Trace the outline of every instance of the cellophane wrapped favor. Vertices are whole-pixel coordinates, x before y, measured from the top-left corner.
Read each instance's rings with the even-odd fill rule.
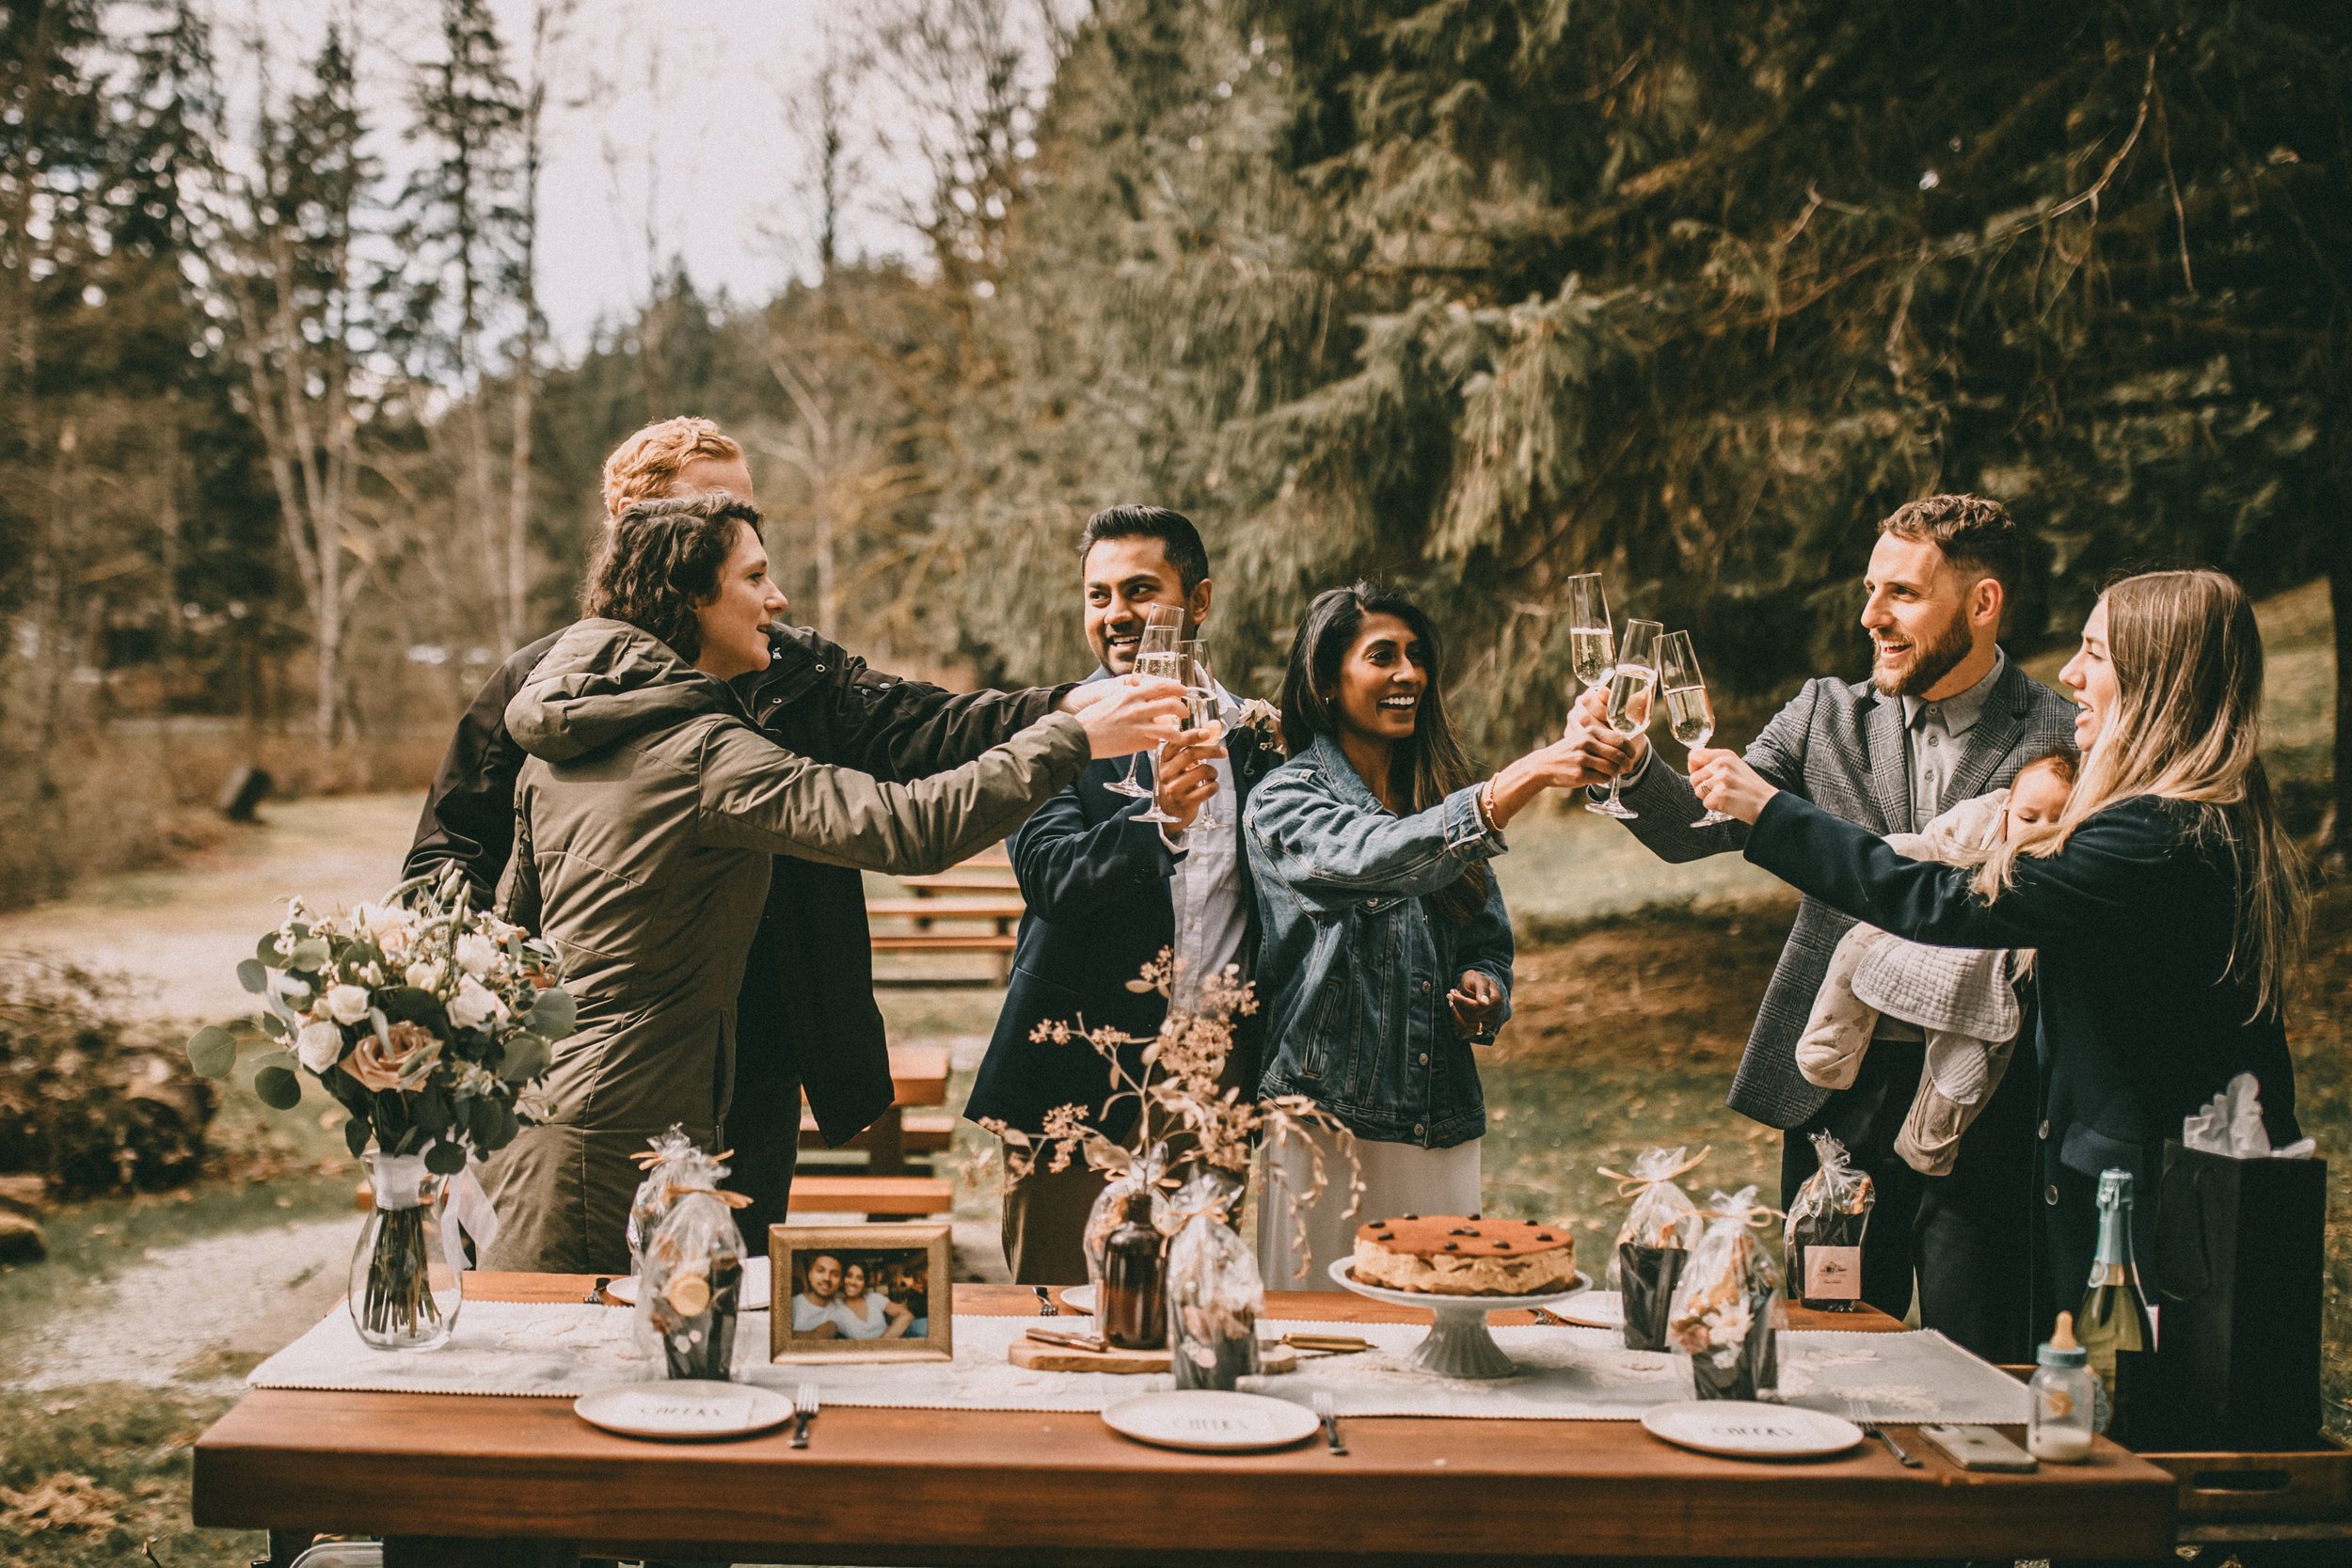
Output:
[[[733,1212],[749,1200],[717,1189],[726,1166],[699,1156],[674,1165],[669,1183],[667,1211],[644,1243],[636,1310],[641,1331],[659,1340],[672,1378],[726,1381],[731,1375],[732,1351],[743,1275],[744,1243]]]
[[[1692,1169],[1707,1153],[1689,1159],[1683,1147],[1648,1148],[1637,1158],[1629,1173],[1602,1172],[1618,1180],[1621,1194],[1629,1190],[1634,1195],[1608,1265],[1607,1283],[1619,1290],[1624,1307],[1624,1341],[1630,1350],[1662,1351],[1667,1347],[1668,1319],[1677,1283],[1689,1253],[1704,1231],[1705,1220],[1676,1179]]]
[[[1876,1196],[1871,1176],[1853,1167],[1847,1148],[1832,1133],[1814,1133],[1818,1170],[1803,1183],[1788,1209],[1784,1238],[1792,1291],[1809,1309],[1854,1311],[1860,1305],[1862,1246]]]
[[[1674,1345],[1691,1355],[1697,1397],[1751,1400],[1776,1384],[1776,1344],[1780,1271],[1763,1239],[1771,1212],[1758,1203],[1755,1186],[1731,1195],[1713,1195],[1706,1229],[1685,1267],[1673,1304],[1670,1327]]]
[[[1263,1306],[1263,1287],[1252,1249],[1228,1221],[1243,1200],[1242,1183],[1229,1173],[1208,1168],[1186,1182],[1173,1202],[1182,1224],[1168,1246],[1167,1270],[1168,1321],[1175,1387],[1232,1390],[1240,1377],[1260,1371],[1255,1322]]]
[[[632,1157],[645,1173],[631,1202],[625,1231],[633,1272],[641,1272],[644,1245],[671,1205],[671,1179],[687,1161],[705,1157],[680,1125],[674,1123],[669,1130],[648,1141],[648,1148]]]

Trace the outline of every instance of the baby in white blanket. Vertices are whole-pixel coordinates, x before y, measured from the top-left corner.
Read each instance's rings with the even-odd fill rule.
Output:
[[[1949,1174],[1961,1136],[1988,1101],[2009,1065],[2022,1019],[2013,986],[2031,961],[2031,951],[1940,948],[1906,941],[1859,923],[1848,931],[1834,953],[1796,1053],[1799,1069],[1810,1084],[1841,1090],[1854,1082],[1882,1014],[1918,1025],[1926,1035],[1926,1066],[1896,1148],[1907,1164],[1927,1176]],[[2064,807],[2079,768],[2070,747],[2028,760],[2010,787],[1962,802],[1932,819],[1919,834],[1889,834],[1888,845],[1909,857],[1963,866],[1979,865],[2000,842],[2058,815]]]

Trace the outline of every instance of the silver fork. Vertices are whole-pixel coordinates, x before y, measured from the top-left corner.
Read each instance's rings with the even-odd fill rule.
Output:
[[[1344,1455],[1349,1451],[1341,1437],[1332,1396],[1327,1391],[1317,1391],[1313,1396],[1313,1409],[1324,1428],[1329,1451],[1334,1454]]]
[[[789,1446],[794,1449],[808,1449],[810,1425],[819,1413],[820,1403],[818,1386],[814,1382],[803,1381],[797,1384],[794,1399],[796,1423]]]
[[[1049,1318],[1060,1315],[1060,1309],[1052,1297],[1046,1286],[1040,1285],[1032,1287],[1040,1305],[1040,1316]]]
[[[1862,1430],[1866,1436],[1877,1439],[1904,1468],[1923,1468],[1921,1461],[1910,1453],[1882,1426],[1869,1417],[1864,1404],[1859,1399],[1850,1398],[1845,1401],[1849,1418]]]

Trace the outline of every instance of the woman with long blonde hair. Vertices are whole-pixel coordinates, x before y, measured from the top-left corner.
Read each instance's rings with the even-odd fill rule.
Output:
[[[2299,858],[2280,820],[2259,753],[2265,657],[2250,602],[2235,580],[2217,571],[2149,572],[2115,582],[2093,608],[2060,681],[2074,698],[2084,772],[2057,818],[2016,837],[1974,871],[1900,859],[1880,840],[1765,784],[1734,752],[1694,752],[1692,781],[1706,802],[1755,825],[1744,849],[1749,859],[1842,911],[1917,942],[1963,947],[2030,946],[2039,949],[2037,1042],[2044,1075],[2042,1174],[2054,1281],[2061,1292],[2087,1276],[2094,1245],[2096,1179],[2109,1166],[2135,1173],[2137,1262],[2149,1272],[2162,1142],[2240,1071],[2255,1074],[2274,1145],[2297,1138],[2293,1075],[2284,1029],[2288,978],[2301,948],[2308,903]]]

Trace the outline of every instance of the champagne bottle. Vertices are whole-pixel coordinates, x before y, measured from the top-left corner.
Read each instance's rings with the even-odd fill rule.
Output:
[[[2133,1178],[2128,1171],[2111,1168],[2102,1174],[2098,1192],[2099,1227],[2097,1249],[2086,1294],[2076,1317],[2076,1334],[2101,1384],[2095,1427],[2101,1432],[2128,1426],[2135,1378],[2143,1354],[2154,1348],[2154,1335],[2131,1249]]]

